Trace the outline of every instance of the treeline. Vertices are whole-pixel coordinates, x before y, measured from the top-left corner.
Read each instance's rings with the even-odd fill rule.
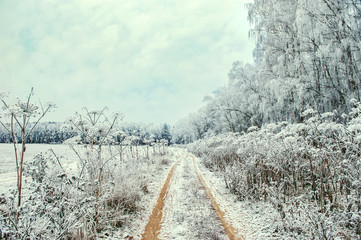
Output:
[[[141,145],[148,144],[152,142],[156,142],[164,139],[170,144],[171,137],[169,127],[167,124],[156,126],[152,124],[134,123],[123,123],[116,127],[118,129],[118,133],[115,137],[118,142],[124,141],[126,138],[132,136],[132,141],[136,141],[137,144]],[[39,122],[32,132],[27,140],[27,143],[48,144],[60,144],[69,139],[77,135],[76,129],[68,123],[62,122]],[[12,138],[9,132],[4,128],[6,127],[0,125],[0,143],[12,143]],[[16,131],[17,135],[16,136],[18,142],[22,142],[21,141],[20,131]],[[32,125],[28,128],[31,129]]]
[[[64,123],[58,122],[41,122],[37,124],[37,125],[31,133],[28,139],[27,138],[27,143],[33,143],[54,144],[58,144],[62,143],[66,140],[75,136],[77,132],[64,128]],[[11,135],[5,128],[5,127],[0,125],[0,143],[12,143],[12,139]],[[19,133],[16,136],[18,142],[21,142],[21,137]],[[32,126],[28,127],[32,129]],[[18,133],[20,131],[15,131]]]
[[[300,114],[310,108],[320,113],[337,111],[340,116],[344,113],[349,113],[351,109],[350,99],[355,99],[360,102],[361,94],[360,84],[361,78],[360,66],[361,60],[361,2],[354,0],[311,0],[255,0],[253,4],[249,4],[249,19],[251,24],[250,37],[257,43],[254,52],[254,64],[245,64],[241,62],[235,62],[228,75],[229,79],[226,86],[220,88],[211,96],[206,97],[204,106],[197,112],[179,122],[174,131],[174,142],[185,143],[208,136],[228,132],[242,132],[253,126],[261,127],[266,124],[284,121],[295,123],[304,122],[304,117]]]
[[[171,139],[170,126],[167,124],[159,125],[140,123],[122,123],[119,127],[122,133],[121,135],[126,136],[131,136],[139,138],[140,143],[141,145],[148,144],[151,142],[158,142],[163,139],[169,143],[171,143]]]

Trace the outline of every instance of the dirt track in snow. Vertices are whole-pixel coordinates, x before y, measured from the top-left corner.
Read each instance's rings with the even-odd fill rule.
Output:
[[[196,159],[191,155],[182,154],[180,158],[171,169],[147,224],[142,237],[143,240],[154,239],[228,239],[234,240],[243,239],[245,238],[239,235],[233,227],[231,223],[225,216],[225,212],[221,210],[209,187],[206,183],[199,169]]]
[[[213,208],[215,211],[225,230],[230,240],[246,239],[243,236],[239,235],[235,229],[230,222],[229,223],[225,217],[225,212],[221,210],[215,198],[214,198],[211,190],[207,185],[198,167],[194,157],[192,156],[191,156],[193,160],[194,168],[199,179],[201,183],[212,203]]]
[[[147,225],[146,226],[142,239],[158,239],[159,232],[161,228],[161,222],[163,214],[164,200],[169,187],[170,181],[173,175],[174,171],[178,164],[179,164],[180,160],[178,160],[173,166],[170,171],[170,172],[162,189],[158,199],[156,205],[153,210]]]

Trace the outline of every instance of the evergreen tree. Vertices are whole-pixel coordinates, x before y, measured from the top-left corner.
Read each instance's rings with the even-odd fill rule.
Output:
[[[162,129],[161,132],[161,138],[167,140],[168,142],[169,143],[171,139],[171,137],[168,125],[166,124],[164,124]]]

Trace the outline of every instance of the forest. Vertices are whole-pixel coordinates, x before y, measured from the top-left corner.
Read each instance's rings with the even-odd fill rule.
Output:
[[[354,106],[351,100],[360,101],[360,38],[360,19],[361,9],[360,2],[355,0],[338,1],[334,0],[298,1],[289,0],[277,1],[268,1],[256,0],[249,8],[249,19],[251,26],[249,34],[256,44],[254,51],[254,64],[245,63],[236,60],[228,74],[229,78],[226,85],[216,90],[214,94],[204,98],[204,105],[199,111],[180,121],[176,124],[179,131],[174,133],[175,141],[185,143],[208,136],[228,132],[243,132],[253,126],[261,127],[267,124],[285,121],[292,123],[304,122],[303,112],[309,109],[313,109],[319,113],[333,112],[340,117],[344,114],[349,114]]]

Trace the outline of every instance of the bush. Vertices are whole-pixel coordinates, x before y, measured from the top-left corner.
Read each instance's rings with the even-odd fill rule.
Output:
[[[126,222],[130,215],[134,214],[139,210],[138,204],[144,194],[148,193],[147,179],[145,173],[151,163],[143,160],[129,159],[123,161],[121,169],[119,165],[119,158],[110,160],[104,169],[102,191],[101,197],[96,201],[92,186],[94,184],[89,178],[70,175],[58,164],[61,160],[50,151],[36,156],[33,161],[25,165],[25,174],[29,180],[27,187],[28,198],[24,200],[22,209],[23,214],[16,221],[16,191],[9,195],[0,196],[0,238],[11,239],[72,239],[87,238],[91,239],[101,235],[106,235],[122,227]],[[155,163],[160,166],[161,161]],[[83,148],[84,154],[87,150]],[[94,210],[98,208],[98,213]]]
[[[290,238],[299,234],[312,238],[322,238],[329,239],[338,236],[344,236],[355,238],[360,235],[361,206],[361,164],[360,155],[361,107],[360,103],[353,101],[354,108],[349,116],[340,116],[335,112],[320,115],[311,109],[302,114],[306,120],[302,123],[292,124],[285,122],[265,126],[260,129],[252,129],[240,135],[234,134],[224,134],[200,140],[188,146],[188,149],[196,155],[202,157],[205,165],[209,169],[219,171],[223,176],[227,187],[242,200],[248,199],[270,202],[278,210],[281,224],[275,231],[289,234]]]

